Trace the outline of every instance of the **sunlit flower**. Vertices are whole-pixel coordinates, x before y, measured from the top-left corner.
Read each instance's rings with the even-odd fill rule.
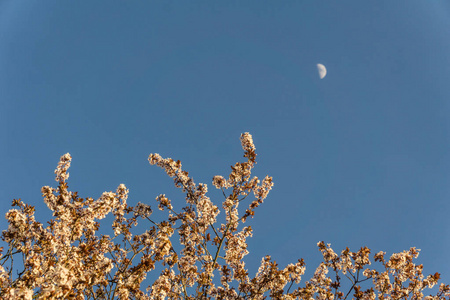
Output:
[[[45,226],[35,220],[33,207],[18,200],[13,200],[13,207],[5,215],[9,227],[1,233],[3,241],[9,244],[7,250],[0,248],[0,296],[4,300],[27,299],[139,299],[143,300],[158,299],[256,299],[344,299],[348,297],[365,299],[450,299],[450,286],[441,283],[434,296],[424,296],[424,290],[439,285],[440,273],[424,276],[422,264],[414,264],[420,250],[415,248],[392,254],[387,260],[385,251],[376,253],[373,258],[378,267],[371,268],[370,249],[364,246],[354,253],[347,248],[338,254],[324,241],[316,243],[323,258],[311,279],[301,284],[306,268],[305,261],[301,259],[282,268],[269,256],[263,257],[257,273],[250,275],[243,258],[250,253],[247,241],[253,234],[252,228],[243,224],[265,200],[273,186],[272,177],[268,176],[261,180],[251,174],[256,162],[255,146],[250,133],[243,133],[240,138],[246,161],[234,164],[227,178],[217,174],[212,181],[213,186],[221,190],[222,202],[209,198],[207,184],[196,184],[187,171],[183,170],[180,161],[154,154],[149,155],[149,163],[160,167],[173,179],[174,185],[185,194],[185,204],[170,201],[163,193],[155,198],[161,211],[153,215],[150,205],[139,202],[133,207],[127,204],[129,191],[123,183],[114,191],[106,191],[98,198],[80,198],[77,193],[69,191],[67,183],[71,158],[69,153],[62,155],[55,171],[56,189],[45,185],[41,190],[44,201],[53,214],[53,218]],[[101,222],[112,220],[113,236],[98,234]],[[140,288],[146,278],[153,278],[153,283],[144,290]],[[137,220],[144,219],[144,229],[136,233]],[[223,211],[222,223],[218,222],[220,207]],[[364,281],[373,283],[371,287],[363,289]],[[239,211],[246,200],[244,213]]]

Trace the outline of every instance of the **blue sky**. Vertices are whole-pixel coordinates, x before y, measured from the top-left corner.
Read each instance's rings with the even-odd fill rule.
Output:
[[[12,199],[17,198],[36,206],[39,221],[44,222],[51,216],[40,195],[40,187],[55,184],[53,172],[61,155],[70,151],[73,158],[69,186],[83,197],[97,197],[124,182],[130,190],[130,203],[145,202],[153,205],[155,196],[165,192],[177,204],[184,196],[174,188],[170,179],[158,168],[147,164],[148,154],[155,153],[181,160],[196,182],[208,183],[216,204],[223,200],[210,184],[214,175],[228,175],[230,165],[243,158],[238,136],[247,131],[253,134],[259,160],[254,174],[263,177],[268,174],[274,177],[274,189],[249,224],[255,229],[247,262],[254,272],[262,256],[269,254],[283,266],[303,256],[311,272],[321,259],[315,243],[322,239],[338,251],[348,246],[355,250],[363,246],[390,254],[415,246],[423,250],[418,261],[424,264],[426,273],[440,272],[445,282],[450,283],[450,228],[448,224],[450,189],[450,104],[450,3],[442,1],[227,1],[65,2],[58,1],[30,2],[0,1],[0,181],[1,215],[8,211]],[[328,75],[320,81],[316,68],[317,62],[327,66]],[[1,218],[0,227],[6,230],[7,223]]]

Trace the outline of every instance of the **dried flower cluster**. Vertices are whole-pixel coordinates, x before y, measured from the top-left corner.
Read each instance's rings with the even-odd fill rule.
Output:
[[[243,133],[240,138],[246,161],[235,163],[228,177],[214,176],[212,185],[223,192],[224,199],[221,206],[225,221],[220,225],[217,219],[220,209],[207,195],[207,184],[197,184],[182,167],[180,162],[154,154],[149,155],[149,162],[162,168],[186,195],[186,206],[177,209],[163,193],[157,197],[158,209],[167,213],[163,221],[156,221],[152,216],[153,211],[148,204],[139,203],[134,207],[127,205],[128,189],[122,184],[113,192],[106,192],[98,199],[79,197],[77,192],[69,192],[67,182],[71,158],[69,154],[63,155],[55,171],[58,188],[42,187],[43,200],[54,214],[47,227],[35,220],[33,207],[18,200],[13,201],[13,208],[5,215],[10,227],[3,231],[2,238],[10,247],[0,251],[0,299],[267,299],[344,299],[351,297],[358,299],[450,299],[450,286],[442,284],[434,292],[434,296],[424,296],[424,290],[438,284],[439,274],[423,276],[422,266],[413,263],[419,252],[415,248],[392,255],[388,260],[383,252],[375,254],[374,261],[379,263],[379,269],[371,268],[370,250],[365,247],[356,252],[346,249],[339,255],[322,242],[317,243],[324,259],[310,280],[300,284],[306,268],[303,259],[280,269],[270,256],[264,257],[255,276],[250,276],[243,259],[249,253],[246,240],[253,235],[251,227],[242,224],[254,216],[257,207],[263,203],[273,185],[272,178],[268,176],[261,180],[250,175],[256,163],[255,147],[250,133]],[[99,221],[109,214],[113,216],[112,229],[113,237],[97,233],[100,226]],[[140,234],[131,233],[140,219],[144,219],[146,231]],[[151,271],[158,272],[152,284],[146,288],[141,287]],[[249,202],[243,213],[239,213],[239,205],[248,198]],[[372,283],[368,290],[361,287],[362,282]]]

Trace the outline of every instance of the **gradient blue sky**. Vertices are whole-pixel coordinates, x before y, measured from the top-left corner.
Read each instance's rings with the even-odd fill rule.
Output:
[[[450,283],[450,227],[448,219],[450,208],[450,83],[450,4],[446,1],[79,1],[22,1],[2,0],[0,4],[0,184],[1,214],[6,213],[13,198],[19,198],[37,207],[38,220],[45,222],[51,215],[40,195],[41,186],[56,184],[53,173],[60,156],[69,151],[73,156],[69,186],[83,197],[97,197],[124,182],[130,190],[130,203],[146,202],[152,205],[157,194],[167,193],[176,205],[184,198],[161,169],[148,165],[147,156],[153,152],[180,160],[197,182],[210,183],[214,174],[228,175],[229,166],[242,158],[239,135],[247,131],[253,135],[258,155],[256,176],[272,175],[275,183],[272,193],[250,223],[254,229],[246,262],[254,272],[262,256],[270,254],[283,266],[303,256],[311,272],[322,258],[315,244],[322,239],[338,251],[348,246],[355,250],[362,246],[390,254],[415,246],[423,250],[418,261],[424,264],[426,273],[440,272],[445,282]],[[320,81],[315,67],[319,62],[328,68],[328,75]],[[210,194],[218,204],[223,200],[217,192]],[[1,230],[8,224],[1,218]]]

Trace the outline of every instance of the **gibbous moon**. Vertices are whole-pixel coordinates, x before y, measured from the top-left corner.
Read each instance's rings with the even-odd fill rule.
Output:
[[[326,76],[327,72],[327,71],[324,65],[322,64],[317,64],[317,68],[320,79],[322,79]]]

